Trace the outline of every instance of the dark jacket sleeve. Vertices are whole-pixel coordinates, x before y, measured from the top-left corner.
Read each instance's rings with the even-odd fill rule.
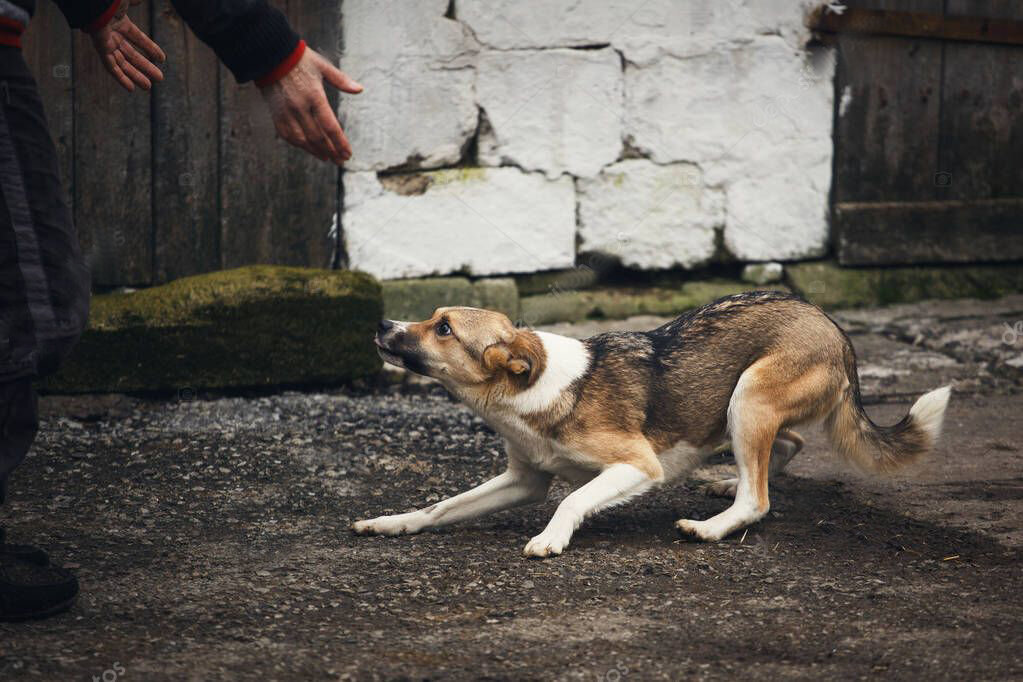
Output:
[[[172,0],[175,9],[198,37],[212,48],[220,59],[240,83],[261,78],[274,71],[299,49],[299,37],[291,27],[282,12],[268,4],[267,0]]]
[[[102,26],[112,17],[118,6],[120,0],[55,0],[56,4],[62,12],[71,27],[78,29],[88,29],[96,25]]]

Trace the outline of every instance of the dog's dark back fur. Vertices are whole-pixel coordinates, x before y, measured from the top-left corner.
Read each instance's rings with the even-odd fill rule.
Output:
[[[806,358],[808,364],[823,358],[843,364],[846,339],[828,317],[817,307],[792,294],[760,290],[723,298],[683,315],[650,332],[611,332],[592,337],[584,341],[592,356],[590,370],[573,388],[576,399],[571,419],[550,425],[552,434],[563,435],[564,431],[579,428],[642,432],[659,452],[683,440],[699,447],[711,446],[725,437],[728,402],[742,373],[761,357],[775,348],[783,336],[789,344],[803,340],[811,352]],[[591,396],[601,396],[599,405]]]

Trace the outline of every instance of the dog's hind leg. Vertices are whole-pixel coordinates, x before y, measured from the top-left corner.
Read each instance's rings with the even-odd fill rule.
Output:
[[[801,435],[791,429],[782,429],[777,435],[773,444],[768,476],[772,478],[781,473],[791,460],[803,449],[805,442]]]
[[[769,511],[768,485],[773,444],[782,425],[809,422],[821,418],[832,410],[837,400],[838,388],[845,379],[840,367],[830,362],[807,361],[798,355],[779,352],[758,360],[742,374],[733,391],[727,411],[728,426],[738,471],[738,478],[734,502],[727,510],[705,521],[679,520],[676,525],[687,536],[714,542],[738,529],[760,520]],[[787,438],[797,450],[801,440]]]
[[[738,477],[734,502],[728,509],[707,520],[682,519],[676,522],[677,528],[686,536],[707,541],[717,541],[738,529],[756,522],[769,511],[768,482],[772,446],[782,421],[769,396],[765,393],[759,380],[757,363],[742,374],[734,390],[728,408],[728,426],[738,471]]]
[[[804,439],[793,430],[783,429],[777,435],[772,445],[769,469],[769,479],[773,481],[783,470],[796,454],[801,451],[804,445]],[[704,484],[701,488],[707,495],[734,498],[737,490],[738,478],[733,477]]]

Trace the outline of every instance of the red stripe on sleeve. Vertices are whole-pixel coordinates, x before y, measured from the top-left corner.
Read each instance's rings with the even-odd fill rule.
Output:
[[[87,33],[94,33],[102,29],[111,21],[120,5],[120,0],[114,0],[101,15],[82,29]]]
[[[296,47],[289,56],[270,72],[260,78],[255,80],[255,84],[261,88],[271,85],[281,79],[297,65],[304,53],[307,46],[305,40],[300,40]]]
[[[0,16],[0,29],[3,29],[20,34],[25,30],[25,25],[18,21],[4,16]]]

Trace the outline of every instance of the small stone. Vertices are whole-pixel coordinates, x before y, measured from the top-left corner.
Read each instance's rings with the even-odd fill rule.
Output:
[[[749,282],[758,285],[763,285],[781,281],[783,273],[783,265],[777,262],[768,262],[766,263],[755,263],[747,264],[744,268],[741,277],[743,281]]]

